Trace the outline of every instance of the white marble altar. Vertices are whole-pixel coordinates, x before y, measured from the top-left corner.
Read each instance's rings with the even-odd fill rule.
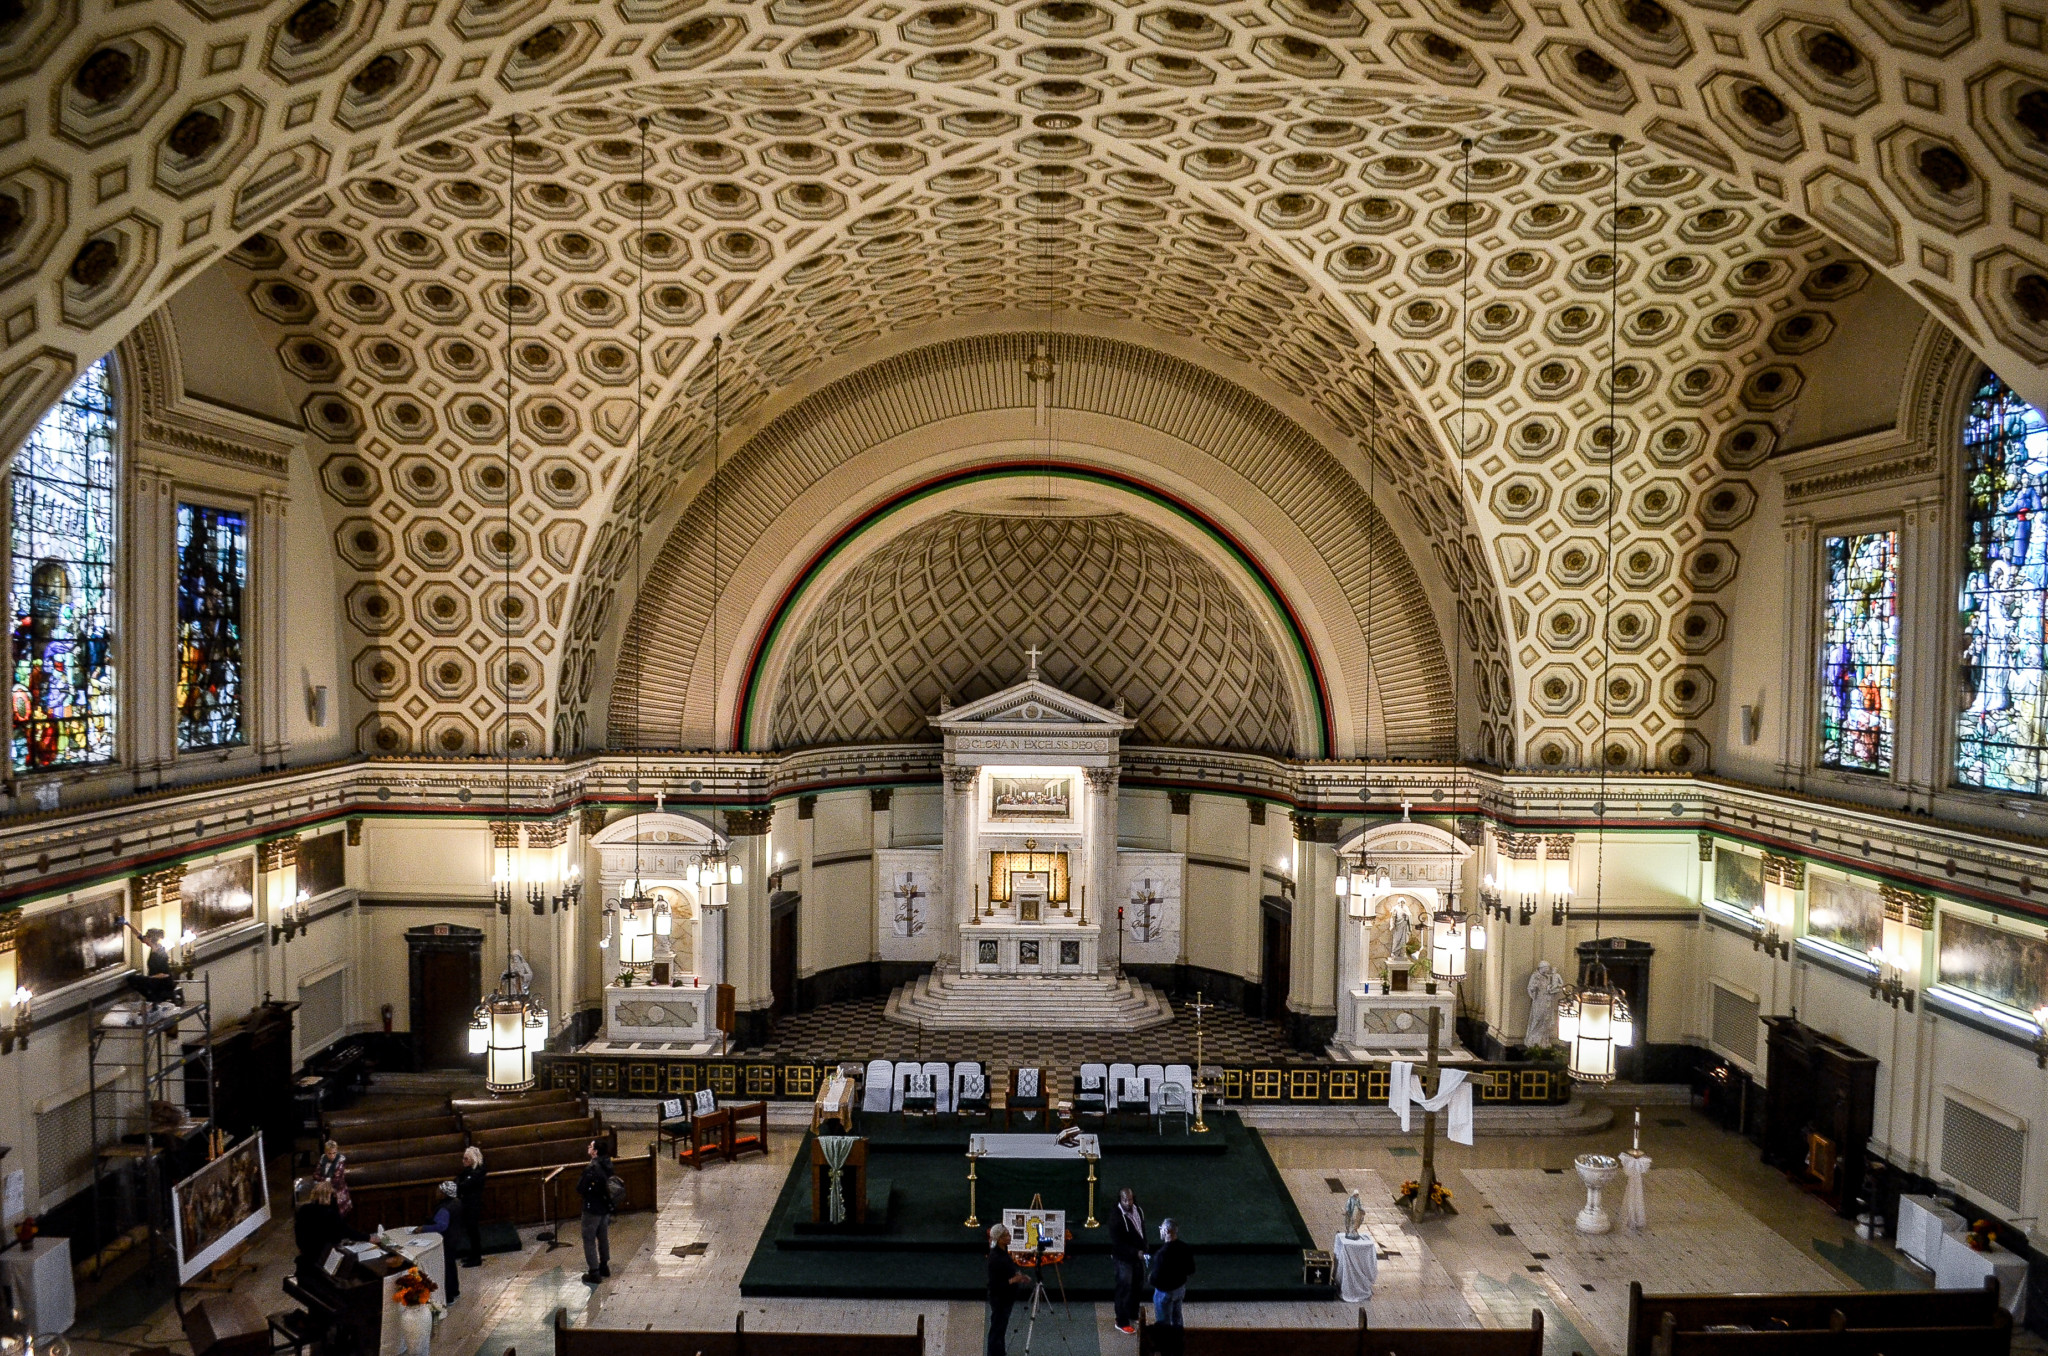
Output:
[[[960,928],[960,972],[987,975],[1056,975],[1093,976],[1100,970],[1099,942],[1101,929],[1092,922],[1084,926],[1075,921],[1055,920],[1033,923],[991,918]]]
[[[604,991],[605,1039],[611,1043],[656,1042],[696,1045],[715,1040],[715,989],[700,978],[691,975],[686,983],[669,986],[609,984]]]
[[[1364,1058],[1373,1052],[1426,1052],[1429,1038],[1429,1012],[1433,1007],[1440,1012],[1440,1049],[1447,1057],[1457,1049],[1455,1028],[1456,994],[1449,984],[1439,984],[1437,994],[1427,993],[1424,980],[1413,980],[1414,988],[1406,992],[1391,992],[1382,984],[1356,986],[1341,995],[1337,1044],[1355,1052],[1351,1057]]]

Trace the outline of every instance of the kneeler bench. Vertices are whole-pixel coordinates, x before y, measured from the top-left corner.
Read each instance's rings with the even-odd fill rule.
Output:
[[[1286,1356],[1542,1356],[1544,1324],[1541,1311],[1532,1311],[1529,1329],[1493,1329],[1369,1328],[1367,1312],[1360,1310],[1357,1328],[1182,1328],[1178,1350],[1186,1356],[1236,1356],[1263,1350],[1285,1351]],[[1140,1310],[1138,1356],[1164,1356],[1176,1350]]]
[[[732,1331],[690,1331],[570,1327],[565,1308],[556,1308],[553,1318],[554,1356],[814,1356],[923,1356],[925,1345],[924,1315],[918,1315],[915,1333],[908,1335],[864,1335],[829,1333],[747,1333],[744,1327],[745,1312],[738,1312]]]

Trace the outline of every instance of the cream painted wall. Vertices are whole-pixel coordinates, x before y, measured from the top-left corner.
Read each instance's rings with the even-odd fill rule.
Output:
[[[896,788],[891,798],[891,846],[936,846],[941,842],[943,822],[943,796],[939,788]]]

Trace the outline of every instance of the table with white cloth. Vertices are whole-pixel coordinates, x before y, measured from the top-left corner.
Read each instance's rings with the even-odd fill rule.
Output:
[[[422,1271],[435,1284],[434,1301],[445,1305],[447,1301],[446,1282],[446,1254],[441,1236],[411,1228],[386,1230],[385,1236],[389,1251],[401,1255]],[[381,1325],[379,1356],[396,1356],[405,1343],[399,1325],[391,1316],[396,1312],[395,1286],[403,1271],[395,1270],[384,1278],[382,1299],[386,1320]]]
[[[1907,1257],[1932,1270],[1936,1265],[1942,1236],[1946,1233],[1966,1229],[1967,1222],[1961,1214],[1942,1206],[1937,1197],[1929,1195],[1901,1194],[1895,1244]]]
[[[1101,1153],[1099,1135],[1081,1133],[1072,1145],[1061,1145],[1058,1134],[978,1133],[970,1136],[968,1163],[978,1174],[982,1210],[1024,1207],[1037,1195],[1046,1208],[1067,1210],[1071,1228],[1093,1217],[1094,1170]],[[1034,1168],[1038,1164],[1071,1165],[1084,1171],[1070,1172],[1061,1167],[1054,1175]]]
[[[75,1296],[69,1239],[39,1236],[24,1248],[15,1244],[0,1253],[0,1277],[8,1287],[30,1333],[40,1335],[64,1332],[75,1319]]]
[[[1934,1267],[1936,1289],[1980,1289],[1986,1277],[1997,1277],[2001,1306],[2011,1313],[2016,1326],[2024,1321],[2029,1263],[2027,1259],[1994,1244],[1990,1250],[1980,1252],[1969,1246],[1963,1233],[1949,1232],[1942,1235]]]
[[[1376,1282],[1378,1263],[1378,1252],[1375,1240],[1362,1230],[1355,1238],[1340,1231],[1333,1240],[1331,1254],[1342,1300],[1348,1303],[1363,1303],[1371,1298]]]

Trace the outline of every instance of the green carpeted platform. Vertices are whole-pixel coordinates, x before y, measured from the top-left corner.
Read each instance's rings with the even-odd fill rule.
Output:
[[[888,1217],[859,1231],[820,1231],[811,1225],[810,1144],[806,1136],[740,1285],[745,1297],[974,1299],[984,1294],[985,1231],[1005,1207],[1022,1208],[1039,1194],[1047,1208],[1065,1208],[1074,1237],[1064,1269],[1067,1294],[1074,1300],[1109,1299],[1114,1285],[1106,1228],[1082,1229],[1087,1213],[1086,1164],[1069,1161],[981,1160],[977,1206],[982,1228],[967,1229],[967,1124],[880,1116],[862,1119],[868,1133],[870,1182],[889,1185]],[[1096,1197],[1098,1219],[1105,1221],[1120,1186],[1135,1188],[1150,1225],[1172,1216],[1199,1257],[1191,1300],[1330,1299],[1333,1289],[1302,1285],[1302,1249],[1315,1246],[1257,1132],[1246,1128],[1233,1112],[1212,1116],[1208,1136],[1116,1131],[1105,1135]]]

